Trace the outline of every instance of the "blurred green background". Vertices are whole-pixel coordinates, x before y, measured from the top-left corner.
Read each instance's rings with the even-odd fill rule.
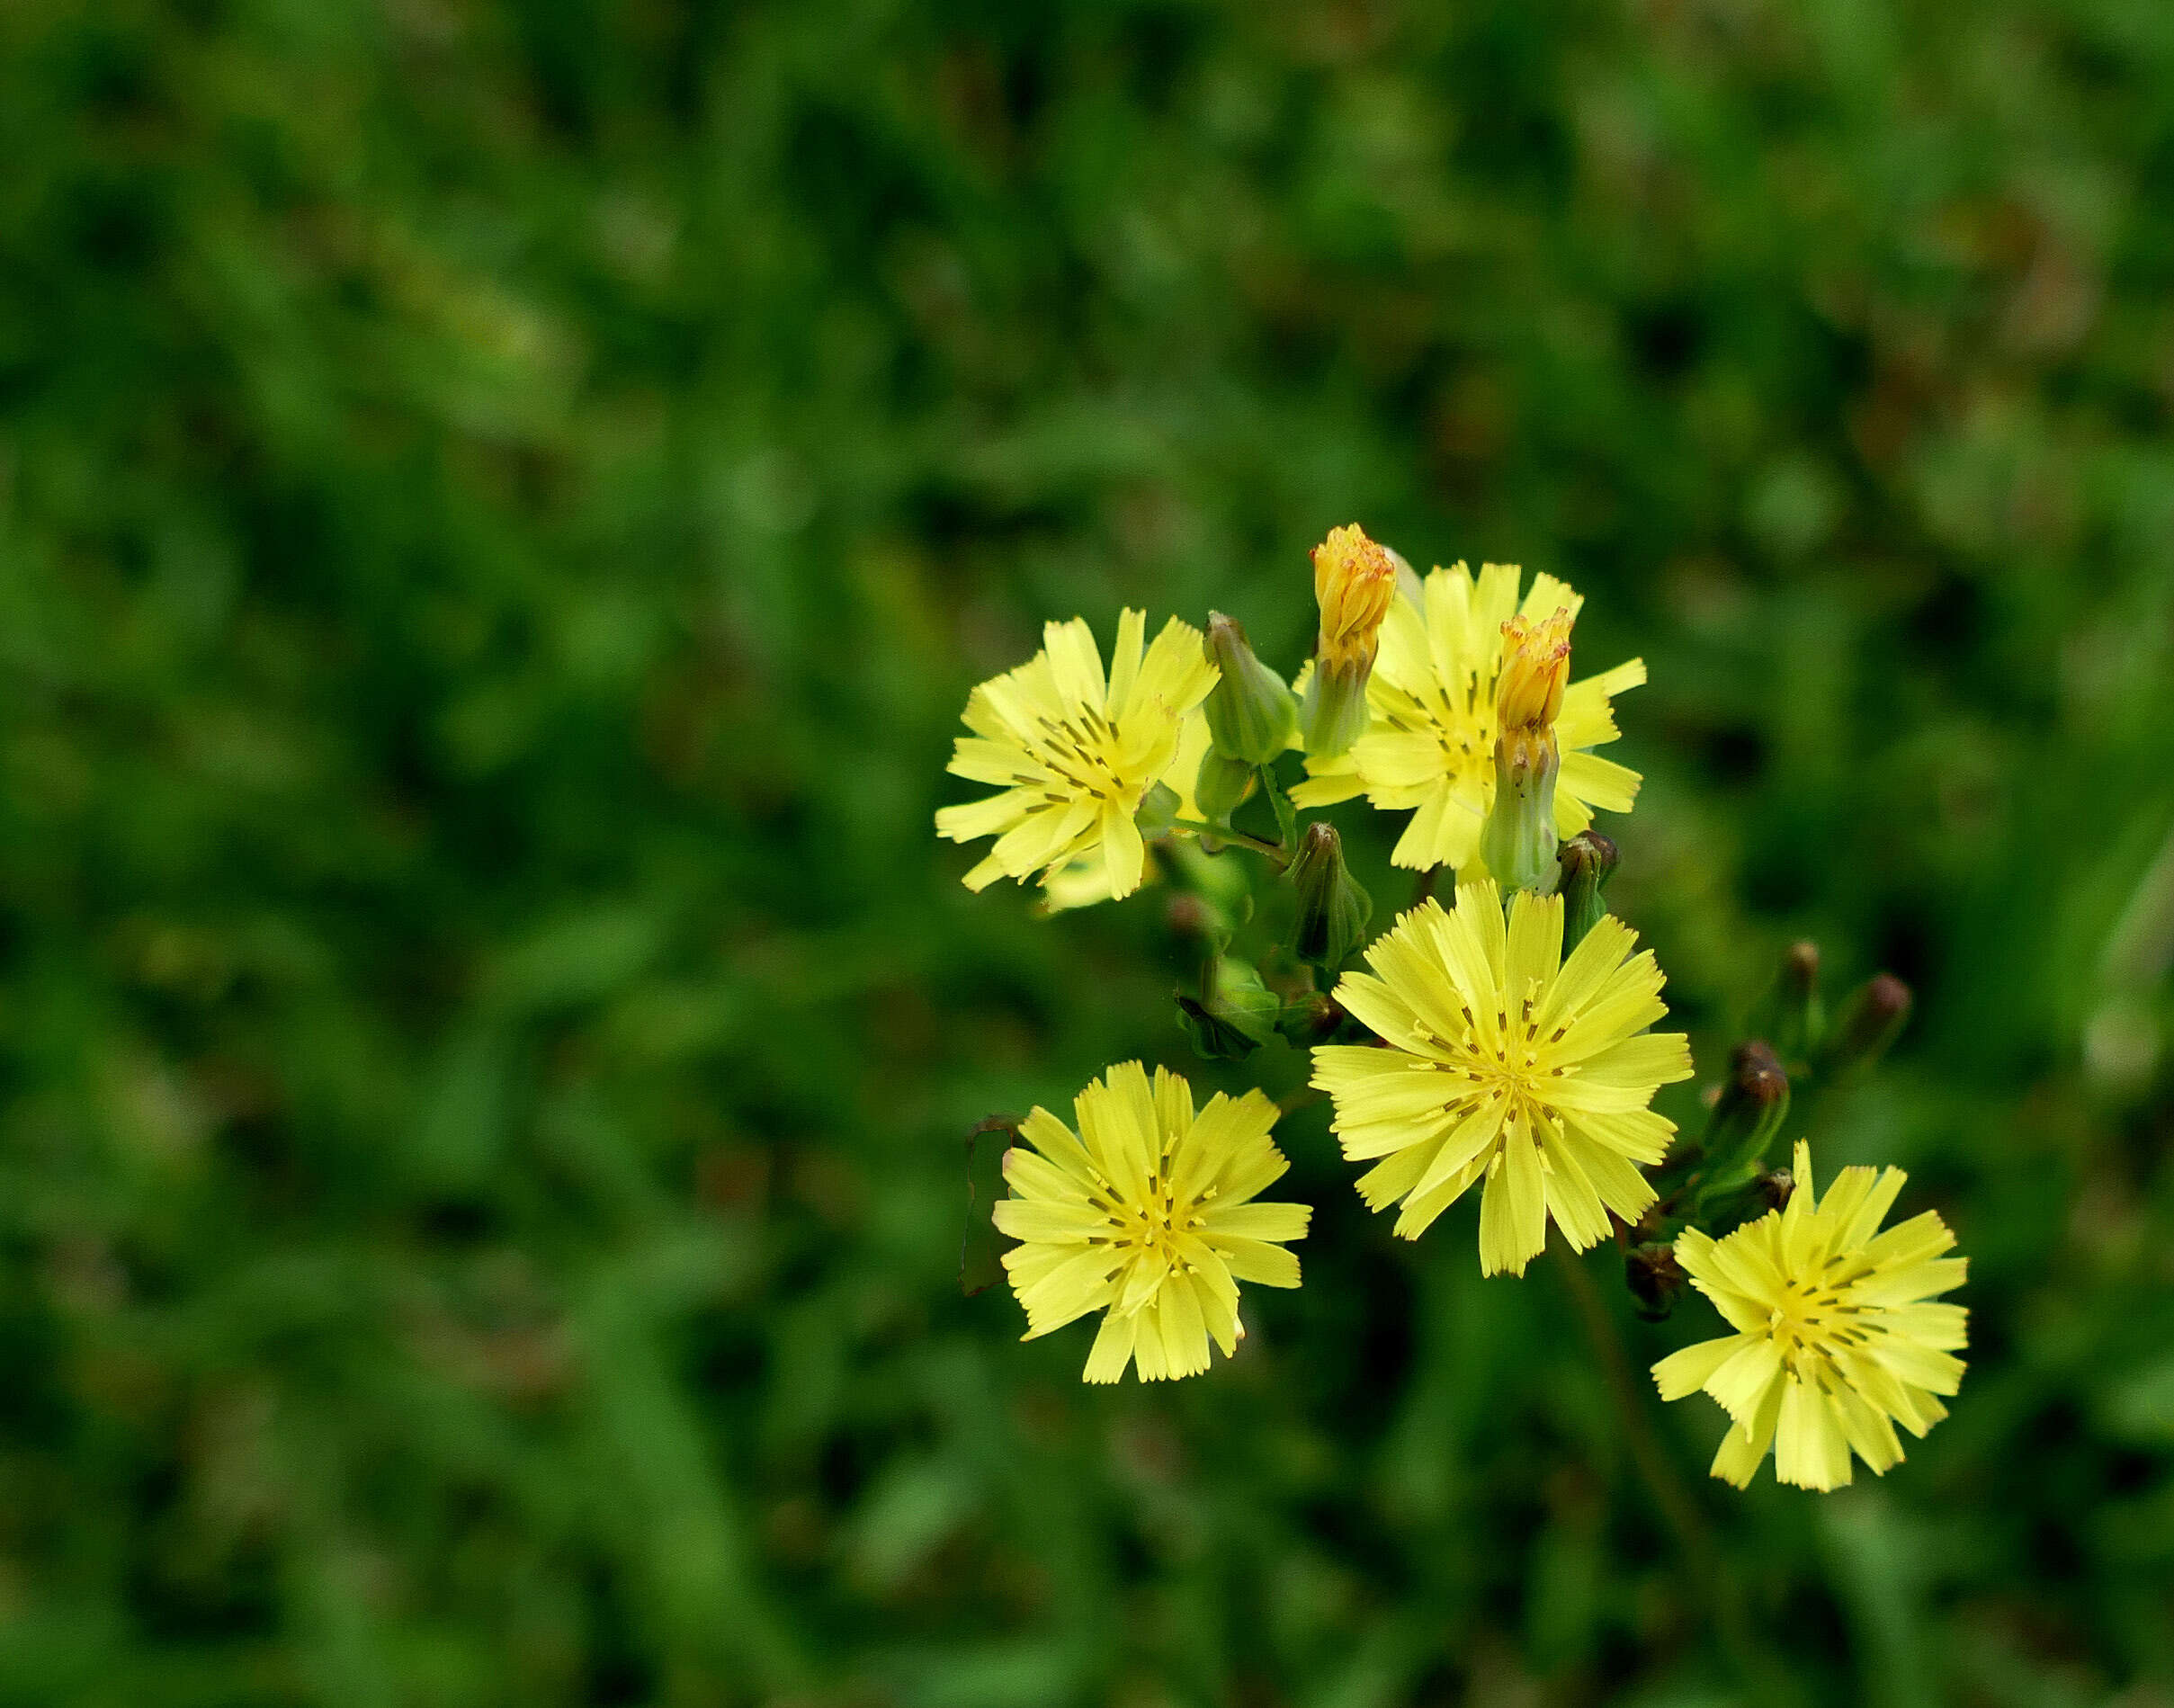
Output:
[[[1496,0],[1496,4],[687,0],[10,0],[0,18],[0,1690],[6,1708],[748,1704],[806,1708],[1387,1708],[1395,1704],[2174,1704],[2174,12],[2157,0]],[[1973,1367],[1954,1414],[1890,1476],[1830,1498],[1704,1480],[1721,1417],[1702,1399],[1653,1417],[1721,1551],[1690,1571],[1643,1489],[1559,1270],[1481,1283],[1467,1205],[1412,1247],[1363,1213],[1317,1105],[1285,1122],[1289,1194],[1319,1204],[1302,1292],[1255,1294],[1242,1356],[1178,1386],[1084,1391],[1085,1327],[1026,1346],[1008,1293],[960,1296],[965,1129],[1134,1055],[1281,1092],[1303,1069],[1280,1044],[1235,1071],[1185,1056],[1157,898],[1043,923],[1013,886],[970,898],[929,824],[966,688],[1030,653],[1043,619],[1230,610],[1287,666],[1309,640],[1308,545],[1355,518],[1418,562],[1512,559],[1586,590],[1580,668],[1646,657],[1618,754],[1648,774],[1614,899],[1657,947],[1710,1078],[1791,936],[1818,936],[1838,982],[1887,965],[1918,988],[1919,1018],[1888,1068],[1816,1115],[1822,1158],[1901,1163],[1972,1257]],[[1590,1264],[1639,1362],[1711,1330],[1703,1306],[1638,1325],[1599,1254]],[[1386,909],[1389,821],[1337,809]],[[1750,1664],[1714,1639],[1717,1573],[1745,1608]]]

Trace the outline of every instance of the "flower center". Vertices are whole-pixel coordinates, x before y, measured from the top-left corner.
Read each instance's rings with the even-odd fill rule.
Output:
[[[1154,1252],[1175,1267],[1185,1267],[1175,1244],[1179,1236],[1198,1231],[1204,1224],[1197,1203],[1178,1203],[1169,1179],[1159,1170],[1148,1178],[1144,1191],[1137,1199],[1120,1194],[1098,1174],[1096,1178],[1095,1203],[1108,1218],[1109,1232],[1089,1238],[1090,1245],[1108,1244],[1131,1251]],[[1201,1202],[1214,1195],[1211,1190]]]
[[[1491,678],[1483,682],[1476,673],[1466,673],[1455,686],[1436,679],[1412,696],[1410,705],[1390,711],[1386,720],[1393,730],[1431,738],[1436,747],[1442,775],[1454,782],[1472,777],[1491,791],[1493,778],[1492,752],[1495,736],[1495,685]]]
[[[1512,1112],[1522,1110],[1529,1118],[1545,1115],[1547,1101],[1543,1087],[1544,1080],[1560,1076],[1561,1069],[1546,1062],[1549,1046],[1563,1036],[1561,1027],[1543,1035],[1535,1015],[1542,991],[1536,979],[1526,995],[1513,1006],[1507,1003],[1497,1010],[1493,1042],[1485,1043],[1468,1007],[1463,1012],[1467,1028],[1465,1046],[1475,1060],[1466,1070],[1486,1088],[1484,1095],[1505,1099]]]
[[[1137,786],[1122,774],[1117,762],[1118,742],[1115,730],[1103,712],[1083,708],[1073,719],[1042,719],[1036,755],[1051,779],[1042,785],[1045,798],[1052,806],[1082,798],[1122,800]]]
[[[1850,1299],[1851,1284],[1858,1276],[1839,1274],[1837,1265],[1827,1265],[1810,1278],[1788,1278],[1770,1310],[1766,1332],[1780,1349],[1785,1367],[1794,1375],[1816,1374],[1840,1351],[1867,1343],[1871,1337],[1864,1325],[1861,1308]]]

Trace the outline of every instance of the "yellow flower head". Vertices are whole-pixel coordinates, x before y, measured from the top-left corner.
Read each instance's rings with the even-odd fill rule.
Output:
[[[1144,647],[1144,613],[1123,611],[1106,680],[1092,633],[1083,620],[1046,625],[1043,648],[1027,664],[974,688],[962,717],[973,735],[958,738],[949,771],[975,781],[1002,785],[1002,793],[937,811],[938,834],[962,843],[989,835],[998,838],[989,854],[965,875],[965,885],[978,891],[998,878],[1069,873],[1071,883],[1121,898],[1141,886],[1145,847],[1133,818],[1148,789],[1173,774],[1186,721],[1216,683],[1218,671],[1205,657],[1200,632],[1174,617],[1150,647]]]
[[[1613,917],[1603,917],[1564,961],[1562,898],[1516,892],[1506,926],[1499,888],[1488,880],[1459,885],[1454,912],[1430,899],[1405,916],[1366,954],[1373,974],[1346,974],[1335,998],[1389,1045],[1317,1047],[1312,1083],[1335,1099],[1335,1128],[1348,1160],[1383,1158],[1357,1183],[1370,1208],[1403,1201],[1395,1232],[1414,1239],[1474,1183],[1485,1178],[1480,1225],[1482,1273],[1519,1273],[1543,1249],[1550,1217],[1579,1250],[1608,1234],[1608,1212],[1633,1222],[1656,1196],[1638,1167],[1660,1161],[1676,1129],[1648,1107],[1658,1087],[1692,1073],[1686,1037],[1642,1030],[1665,1016],[1661,975],[1650,951],[1632,955],[1636,934]]]
[[[1559,608],[1536,621],[1520,613],[1502,624],[1504,658],[1496,694],[1498,730],[1542,730],[1551,728],[1561,714],[1568,675],[1571,630],[1576,614],[1569,608]]]
[[[1471,864],[1495,794],[1499,704],[1513,639],[1504,626],[1522,617],[1511,683],[1516,710],[1549,710],[1562,756],[1553,806],[1556,833],[1566,840],[1591,824],[1593,809],[1629,810],[1641,782],[1640,774],[1588,750],[1618,739],[1610,698],[1645,681],[1643,661],[1634,659],[1593,677],[1562,685],[1568,658],[1550,657],[1581,606],[1582,599],[1555,577],[1540,574],[1520,604],[1516,566],[1485,565],[1475,578],[1463,564],[1426,577],[1419,603],[1397,598],[1382,626],[1379,656],[1369,683],[1370,725],[1349,750],[1336,756],[1308,755],[1309,779],[1292,791],[1301,807],[1321,807],[1364,794],[1376,809],[1415,811],[1393,854],[1395,863],[1414,869]],[[1563,620],[1560,636],[1548,628],[1559,614]]]
[[[1927,1212],[1883,1233],[1876,1230],[1906,1179],[1897,1168],[1846,1167],[1816,1203],[1808,1146],[1800,1140],[1794,1149],[1794,1190],[1787,1204],[1716,1241],[1692,1229],[1682,1233],[1675,1247],[1679,1264],[1737,1332],[1680,1350],[1652,1368],[1663,1399],[1677,1399],[1702,1388],[1727,1410],[1732,1424],[1712,1465],[1713,1474],[1744,1488],[1771,1448],[1779,1480],[1823,1491],[1852,1481],[1851,1450],[1878,1474],[1903,1458],[1892,1421],[1920,1437],[1947,1412],[1936,1396],[1955,1394],[1965,1365],[1953,1352],[1966,1346],[1966,1310],[1928,1301],[1964,1283],[1967,1260],[1941,1257],[1955,1239],[1936,1212]]]
[[[1293,1289],[1300,1283],[1300,1262],[1280,1243],[1304,1237],[1311,1209],[1300,1203],[1248,1202],[1289,1167],[1268,1136],[1278,1112],[1257,1089],[1234,1100],[1220,1092],[1196,1113],[1186,1080],[1159,1067],[1151,1079],[1138,1061],[1116,1064],[1075,1099],[1078,1133],[1038,1105],[1020,1128],[1033,1149],[1015,1147],[1003,1158],[1010,1196],[993,1206],[996,1227],[1022,1243],[1003,1258],[1034,1338],[1096,1310],[1106,1313],[1083,1373],[1089,1382],[1115,1382],[1132,1362],[1143,1382],[1184,1377],[1207,1369],[1210,1337],[1228,1357],[1244,1332],[1237,1315],[1238,1281]]]
[[[1398,590],[1394,559],[1355,523],[1331,531],[1323,543],[1311,550],[1320,620],[1319,650],[1321,667],[1335,670],[1364,668],[1374,661],[1380,629]]]

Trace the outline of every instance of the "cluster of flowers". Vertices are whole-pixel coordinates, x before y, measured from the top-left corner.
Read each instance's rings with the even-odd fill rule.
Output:
[[[1150,644],[1143,613],[1124,611],[1107,668],[1084,621],[1049,624],[1041,653],[972,691],[950,770],[1000,791],[936,815],[943,836],[997,841],[963,881],[1039,881],[1052,909],[1127,897],[1159,873],[1185,888],[1208,940],[1199,995],[1178,1002],[1202,1054],[1241,1057],[1275,1031],[1306,1047],[1363,1199],[1413,1239],[1477,1185],[1481,1271],[1521,1275],[1553,1228],[1579,1252],[1611,1236],[1626,1247],[1632,1288],[1660,1315],[1686,1282],[1712,1301],[1733,1332],[1675,1353],[1653,1369],[1664,1399],[1707,1391],[1731,1419],[1713,1473],[1742,1487],[1771,1450],[1781,1480],[1823,1490],[1850,1481],[1852,1452],[1878,1472],[1902,1458],[1894,1424],[1922,1436],[1960,1383],[1965,1310],[1935,1300],[1964,1278],[1951,1235],[1934,1212],[1879,1230],[1904,1181],[1900,1171],[1847,1168],[1819,1196],[1803,1140],[1785,1173],[1763,1162],[1788,1105],[1788,1070],[1765,1044],[1745,1046],[1703,1140],[1688,1143],[1651,1105],[1659,1087],[1693,1074],[1686,1036],[1651,1029],[1667,1016],[1660,969],[1599,899],[1615,849],[1590,828],[1594,809],[1630,810],[1641,777],[1594,751],[1617,739],[1613,698],[1646,679],[1640,660],[1571,683],[1570,638],[1582,600],[1559,579],[1502,565],[1415,571],[1355,526],[1338,529],[1312,553],[1320,624],[1316,652],[1291,685],[1254,655],[1237,623],[1212,615],[1206,635],[1174,617]],[[1037,1106],[1003,1161],[1010,1195],[994,1208],[1030,1338],[1100,1311],[1087,1381],[1187,1377],[1243,1337],[1238,1284],[1297,1287],[1309,1206],[1257,1200],[1288,1167],[1271,1137],[1279,1107],[1257,1089],[1198,1104],[1183,1077],[1134,1061],[1114,1065],[1077,1096],[1074,1126]],[[1422,873],[1423,899],[1369,944],[1370,900],[1345,869],[1335,827],[1297,813],[1364,796],[1374,809],[1411,813],[1392,859]],[[1257,857],[1295,892],[1291,953],[1302,978],[1278,990],[1225,951],[1252,898],[1220,875],[1232,849]],[[1872,990],[1827,1035],[1828,1052],[1885,1042],[1902,1011],[1893,990]],[[1233,815],[1257,796],[1273,809],[1275,836],[1238,827]],[[1457,877],[1450,906],[1429,893],[1440,868]],[[1277,768],[1293,753],[1306,774],[1286,791]],[[1816,1052],[1816,1021],[1795,1042]]]

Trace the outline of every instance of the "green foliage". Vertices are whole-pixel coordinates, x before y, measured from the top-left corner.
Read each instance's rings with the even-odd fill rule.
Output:
[[[2174,10],[2136,0],[1951,4],[885,4],[571,0],[12,0],[0,25],[0,1704],[75,1708],[753,1703],[949,1707],[1741,1700],[1891,1704],[2147,1701],[2174,1686],[2174,1101],[2164,1045],[2174,1016]],[[1711,1079],[1789,940],[1820,940],[1838,992],[1884,965],[1917,990],[1913,1024],[1883,1067],[1796,1113],[1823,1162],[1896,1161],[1972,1257],[1973,1366],[1952,1417],[1885,1480],[1827,1498],[1704,1482],[1720,1414],[1686,1401],[1651,1423],[1705,1512],[1718,1553],[1690,1570],[1644,1488],[1562,1275],[1482,1283],[1464,1206],[1414,1247],[1363,1212],[1316,1104],[1278,1130],[1334,1267],[1257,1302],[1239,1358],[1176,1387],[1084,1391],[1085,1328],[1023,1346],[1015,1301],[957,1285],[967,1130],[1141,1055],[1213,1083],[1296,1086],[1303,1058],[1275,1040],[1241,1065],[1199,1064],[1174,1021],[1164,892],[1046,921],[1009,885],[973,899],[929,823],[966,687],[1029,656],[1043,619],[1229,611],[1274,662],[1302,657],[1313,621],[1305,549],[1355,518],[1415,561],[1519,559],[1584,591],[1583,659],[1647,658],[1616,754],[1648,774],[1609,899],[1656,947]],[[1336,813],[1382,924],[1409,896],[1379,815]],[[1638,1359],[1692,1337],[1638,1321],[1612,1274],[1603,1294]]]

